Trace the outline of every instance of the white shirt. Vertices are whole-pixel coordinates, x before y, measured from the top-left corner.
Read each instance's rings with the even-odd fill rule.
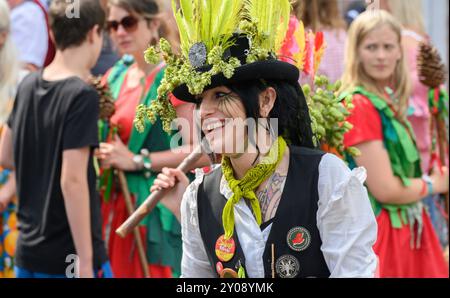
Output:
[[[377,235],[377,223],[369,201],[367,191],[363,184],[366,178],[366,170],[361,167],[350,171],[343,161],[331,154],[325,154],[319,165],[318,191],[319,197],[316,219],[322,243],[321,250],[332,277],[374,277],[377,264],[377,259],[372,247],[375,243]],[[216,277],[208,258],[201,236],[198,223],[197,198],[198,187],[202,183],[204,175],[202,171],[197,169],[196,178],[185,192],[181,205],[181,217],[183,248],[182,265],[182,277],[195,278],[201,278]],[[263,255],[272,224],[262,231],[247,204],[242,198],[234,207],[236,233],[245,256],[246,273],[248,277],[257,278],[264,278]],[[228,199],[232,196],[232,192],[223,176],[219,192]]]
[[[25,1],[11,11],[11,35],[16,46],[19,51],[21,62],[33,64],[40,68],[44,65],[45,60],[48,48],[48,34],[46,21],[46,17],[41,8],[37,4],[30,1]]]

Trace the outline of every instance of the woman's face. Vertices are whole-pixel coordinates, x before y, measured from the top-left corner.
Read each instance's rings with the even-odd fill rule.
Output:
[[[136,58],[137,55],[142,56],[144,51],[146,50],[150,42],[154,39],[158,39],[158,34],[157,30],[159,23],[155,20],[149,20],[140,15],[130,13],[124,9],[118,6],[111,6],[108,17],[109,31],[112,39],[118,48],[118,49],[121,54],[127,54],[132,55]],[[117,26],[112,26],[109,24],[115,24]]]
[[[390,81],[395,71],[397,64],[402,57],[402,49],[397,35],[387,24],[379,28],[372,30],[363,40],[358,50],[358,56],[364,70],[367,75],[380,84],[384,84]]]
[[[245,152],[247,136],[245,121],[246,117],[245,109],[240,98],[228,88],[224,86],[220,86],[203,92],[199,98],[201,102],[199,110],[201,119],[201,126],[206,138],[208,141],[213,152],[230,156]]]

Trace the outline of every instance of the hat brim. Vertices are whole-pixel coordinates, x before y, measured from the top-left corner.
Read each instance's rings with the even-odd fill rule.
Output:
[[[299,78],[299,69],[295,66],[291,64],[277,60],[265,60],[243,65],[236,68],[233,76],[229,79],[225,77],[222,73],[216,75],[211,78],[211,84],[207,86],[204,90],[205,91],[216,87],[253,80],[263,79],[270,80],[284,80],[290,82],[298,82]],[[196,96],[190,93],[186,84],[182,84],[174,89],[172,93],[178,99],[187,102],[197,103]]]

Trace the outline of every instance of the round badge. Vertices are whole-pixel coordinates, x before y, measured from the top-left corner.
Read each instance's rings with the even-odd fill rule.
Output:
[[[302,227],[295,227],[290,230],[289,231],[287,235],[287,243],[290,248],[295,251],[299,252],[304,250],[308,248],[310,244],[311,240],[311,238],[310,234],[308,230]]]
[[[276,266],[275,264],[277,274],[282,278],[293,278],[297,276],[299,272],[300,268],[299,262],[298,261],[294,256],[290,255],[284,255],[277,259],[276,264]]]
[[[238,273],[232,269],[228,268],[224,268],[220,274],[220,278],[238,278]]]
[[[221,235],[216,242],[215,249],[216,256],[217,256],[219,260],[223,262],[227,262],[231,260],[233,257],[235,253],[235,243],[233,238],[227,239],[225,239],[225,235]]]
[[[192,45],[192,46],[189,51],[188,55],[190,63],[194,68],[199,68],[203,66],[206,63],[207,59],[207,50],[206,46],[203,42],[199,42]]]

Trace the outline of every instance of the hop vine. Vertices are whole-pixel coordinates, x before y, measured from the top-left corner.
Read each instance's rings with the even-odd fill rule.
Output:
[[[342,156],[346,153],[352,156],[358,156],[360,153],[358,149],[354,147],[345,148],[343,144],[344,138],[344,134],[352,129],[352,125],[345,120],[350,114],[349,110],[353,109],[352,97],[348,96],[341,102],[338,92],[341,86],[341,82],[330,83],[327,77],[323,76],[317,76],[314,81],[314,86],[315,90],[312,90],[310,85],[306,84],[302,88],[308,103],[312,124],[312,128],[314,135],[313,139],[316,146],[328,146],[330,151],[335,151]]]

